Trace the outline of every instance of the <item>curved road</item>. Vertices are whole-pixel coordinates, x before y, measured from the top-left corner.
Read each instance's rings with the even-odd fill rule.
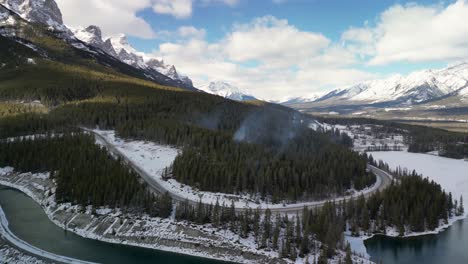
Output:
[[[377,179],[375,184],[370,188],[351,196],[340,197],[319,201],[291,204],[287,204],[281,207],[275,206],[269,208],[272,213],[301,213],[304,207],[305,206],[311,208],[319,208],[329,201],[334,201],[338,202],[343,200],[357,197],[363,193],[366,198],[378,190],[381,191],[391,184],[392,178],[390,174],[373,166],[368,165],[368,169],[376,175]],[[120,158],[129,166],[136,171],[151,188],[151,189],[157,193],[164,193],[170,191],[161,186],[157,181],[141,168],[129,159],[122,152],[109,142],[106,138],[90,129],[82,128],[82,129],[95,135],[96,138],[103,142],[109,151]],[[186,198],[175,193],[169,192],[173,200],[180,202],[186,201]],[[235,208],[238,213],[250,208],[243,207]],[[189,203],[193,205],[197,205],[199,201],[197,200],[189,200]],[[265,211],[268,208],[260,208],[261,211]]]

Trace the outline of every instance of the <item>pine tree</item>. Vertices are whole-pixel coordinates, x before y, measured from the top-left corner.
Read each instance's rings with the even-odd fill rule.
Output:
[[[213,214],[212,218],[213,220],[213,224],[215,227],[219,227],[220,223],[220,209],[219,200],[217,199],[213,210]]]
[[[351,248],[349,244],[349,242],[346,247],[346,253],[345,260],[345,264],[353,264],[352,258],[351,255]]]
[[[273,237],[272,246],[274,250],[277,250],[278,248],[278,242],[281,229],[281,219],[279,214],[277,214],[275,224],[275,228],[273,233]]]
[[[463,197],[461,194],[460,199],[460,203],[458,213],[459,215],[463,215],[464,213]]]

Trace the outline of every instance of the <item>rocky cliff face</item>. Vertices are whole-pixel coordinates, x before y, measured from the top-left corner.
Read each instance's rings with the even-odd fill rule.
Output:
[[[11,10],[15,12],[25,19],[31,22],[44,24],[56,30],[65,31],[69,30],[63,25],[63,21],[61,12],[58,6],[54,0],[0,0],[0,4],[2,4]]]
[[[92,46],[100,49],[110,55],[117,58],[117,54],[113,47],[111,42],[108,38],[105,42],[103,39],[101,29],[96,26],[92,25],[85,28],[73,30],[75,37]]]
[[[43,24],[56,31],[61,32],[62,36],[72,41],[77,39],[127,64],[144,71],[145,75],[155,80],[161,79],[160,73],[179,83],[179,85],[189,89],[193,89],[192,81],[187,77],[178,73],[175,66],[166,64],[162,61],[157,60],[135,50],[129,43],[125,35],[121,35],[117,37],[104,39],[101,29],[97,25],[92,25],[85,28],[75,29],[71,30],[64,25],[61,12],[58,6],[54,0],[0,0],[0,3],[26,20],[30,22]],[[13,24],[9,12],[0,12],[0,22],[4,24]],[[79,43],[74,46],[80,47]]]

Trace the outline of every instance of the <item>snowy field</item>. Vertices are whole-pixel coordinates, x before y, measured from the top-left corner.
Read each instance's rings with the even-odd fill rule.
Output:
[[[396,169],[398,167],[405,168],[409,170],[416,170],[416,172],[440,184],[446,192],[451,192],[454,199],[458,200],[462,194],[464,200],[468,199],[468,161],[446,158],[429,154],[412,153],[399,151],[387,151],[385,152],[368,152],[377,160],[381,160],[389,164],[392,169]],[[346,240],[350,243],[352,250],[359,254],[368,255],[363,241],[368,238],[364,236],[357,238],[346,236]],[[430,234],[436,234],[444,230],[458,220],[466,217],[468,212],[465,209],[465,215],[461,217],[455,217],[449,220],[449,224],[441,226],[433,231],[417,233],[411,233],[404,236],[407,237]],[[390,229],[386,234],[390,236],[398,236],[398,231]]]
[[[446,192],[451,192],[454,199],[460,200],[459,199],[462,194],[464,199],[468,199],[468,161],[452,159],[433,155],[404,152],[393,152],[368,152],[377,160],[382,160],[387,163],[392,169],[396,169],[398,166],[412,170],[416,170],[416,172],[440,184]]]
[[[285,204],[281,203],[275,204],[265,202],[247,195],[239,195],[201,191],[180,183],[174,179],[163,180],[162,176],[165,168],[171,165],[181,150],[172,147],[160,145],[155,143],[146,141],[126,140],[116,137],[115,132],[113,131],[93,130],[93,132],[105,138],[106,141],[113,146],[130,161],[136,165],[153,179],[165,190],[176,196],[181,200],[187,199],[193,202],[197,202],[201,199],[203,204],[215,204],[217,200],[220,205],[230,206],[233,201],[236,208],[268,208],[272,209],[287,208],[299,208],[301,211],[304,206],[316,206],[324,203],[324,201],[303,202],[291,204]],[[368,188],[360,191],[351,191],[352,194],[345,197],[336,197],[336,201],[347,199],[375,191],[381,184],[381,180],[378,176],[376,183]],[[105,143],[100,141],[97,137],[97,143],[101,145],[105,145]]]

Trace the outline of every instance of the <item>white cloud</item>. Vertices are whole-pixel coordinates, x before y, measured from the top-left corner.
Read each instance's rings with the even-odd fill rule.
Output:
[[[202,0],[203,5],[204,4],[217,3],[222,3],[232,7],[236,6],[239,2],[239,0]]]
[[[371,74],[350,68],[355,62],[354,54],[338,45],[332,44],[330,40],[318,33],[302,31],[291,25],[287,21],[269,16],[255,19],[250,23],[234,26],[230,32],[220,41],[211,43],[202,38],[194,38],[180,42],[168,42],[160,45],[154,54],[177,66],[180,71],[188,75],[195,81],[195,85],[200,85],[212,80],[219,79],[234,83],[249,91],[259,98],[270,99],[281,99],[291,96],[299,96],[350,84],[375,77]],[[187,32],[197,32],[197,29],[186,29]],[[248,66],[250,61],[255,61],[254,66]]]
[[[181,26],[177,31],[178,35],[183,38],[192,37],[190,38],[202,39],[204,38],[206,34],[206,30],[204,29],[198,29],[192,26]]]
[[[331,42],[321,34],[302,31],[291,25],[289,25],[287,20],[281,20],[271,16],[266,16],[256,19],[249,24],[239,25],[235,26],[234,31],[229,34],[225,41],[225,51],[231,60],[239,62],[244,62],[252,60],[260,61],[270,65],[276,65],[289,66],[300,63],[312,56],[317,54]]]
[[[465,0],[460,0],[447,6],[438,5],[428,6],[413,4],[404,6],[396,5],[383,12],[379,17],[374,27],[353,28],[343,33],[342,40],[346,42],[349,49],[364,55],[371,55],[369,65],[382,65],[397,62],[418,62],[463,60],[468,58],[468,24],[466,20],[468,16],[468,6]]]
[[[74,27],[84,27],[90,25],[97,25],[101,27],[106,35],[112,35],[124,33],[143,38],[154,38],[156,34],[149,24],[141,18],[137,17],[136,13],[150,5],[150,0],[134,0],[130,1],[122,0],[82,0],[78,1],[64,0],[56,0],[63,14],[64,22],[68,25]]]
[[[168,14],[173,16],[177,18],[186,18],[191,16],[192,14],[192,0],[153,0],[153,9],[156,13],[163,14]]]
[[[187,18],[191,16],[193,12],[193,6],[196,0],[100,0],[56,0],[63,14],[64,20],[66,24],[72,27],[85,27],[89,25],[96,25],[102,28],[105,35],[114,35],[122,33],[143,38],[154,38],[159,34],[151,26],[151,25],[136,14],[145,9],[150,9],[159,14],[171,15],[177,18]],[[221,3],[232,7],[237,4],[239,0],[197,0],[204,4]]]

